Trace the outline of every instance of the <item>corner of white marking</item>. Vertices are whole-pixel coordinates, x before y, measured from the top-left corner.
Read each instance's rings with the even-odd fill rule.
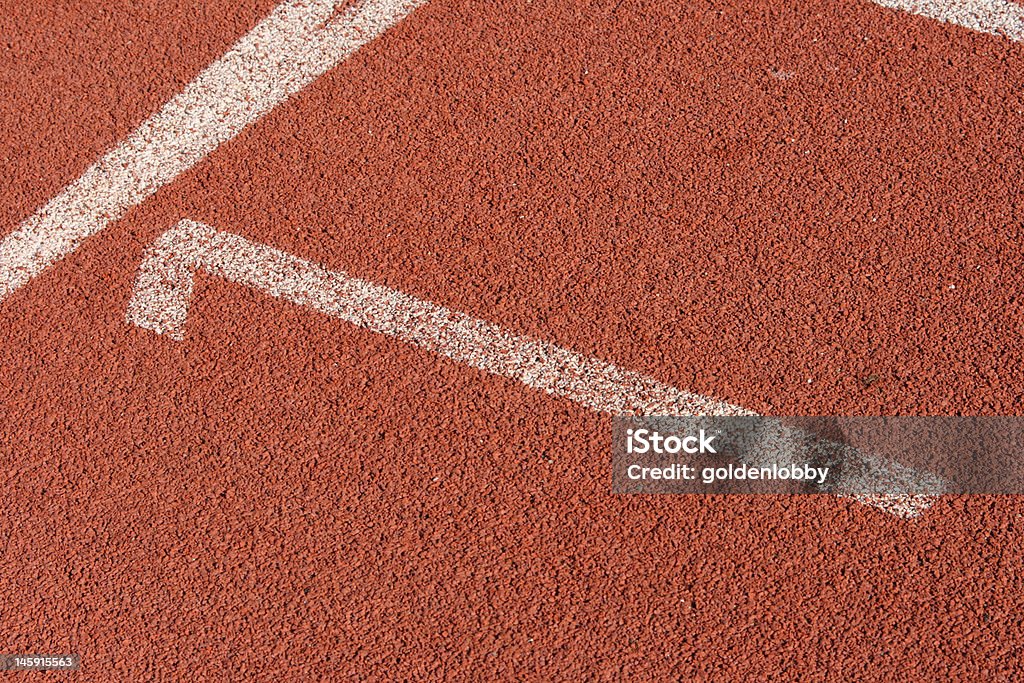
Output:
[[[194,274],[211,242],[216,236],[216,231],[206,225],[190,220],[183,220],[172,228],[163,233],[147,251],[140,267],[126,316],[127,322],[180,341],[184,338],[184,329],[193,288]]]

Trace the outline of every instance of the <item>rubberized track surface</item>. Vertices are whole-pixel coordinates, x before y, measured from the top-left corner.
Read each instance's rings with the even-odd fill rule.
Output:
[[[621,497],[610,494],[608,416],[217,278],[199,276],[183,340],[176,342],[126,323],[125,313],[144,252],[160,235],[186,218],[705,395],[766,414],[1021,414],[1020,366],[1024,44],[864,2],[433,2],[415,11],[0,303],[0,453],[3,465],[2,650],[79,652],[82,680],[367,678],[568,679],[1012,680],[1022,653],[1021,503],[1015,498],[946,498],[910,521],[834,497]],[[5,175],[0,234],[10,234],[272,11],[273,3],[103,3],[56,7],[4,4],[0,139]]]

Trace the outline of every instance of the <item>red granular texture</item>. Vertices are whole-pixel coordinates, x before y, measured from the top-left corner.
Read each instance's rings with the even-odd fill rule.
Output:
[[[0,409],[5,561],[0,566],[4,651],[74,651],[84,657],[80,680],[374,679],[687,680],[1010,680],[1019,670],[1022,601],[1020,503],[1016,497],[945,498],[919,520],[903,521],[855,503],[826,497],[623,497],[610,493],[610,420],[574,405],[216,279],[200,277],[183,343],[128,326],[123,317],[142,250],[161,232],[187,217],[696,391],[772,414],[1021,414],[1022,45],[864,3],[462,2],[431,2],[0,305]],[[7,7],[2,24],[7,53],[0,107],[7,184],[0,232],[6,234],[249,29],[270,6]]]

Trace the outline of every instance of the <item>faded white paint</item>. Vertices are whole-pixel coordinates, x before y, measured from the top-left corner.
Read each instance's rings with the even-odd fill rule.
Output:
[[[1018,41],[1024,41],[1024,7],[1009,0],[871,0],[877,4],[888,8],[901,10],[943,22],[957,25],[972,30],[999,36]]]

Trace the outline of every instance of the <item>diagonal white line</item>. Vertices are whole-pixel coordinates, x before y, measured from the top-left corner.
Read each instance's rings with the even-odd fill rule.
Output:
[[[335,0],[286,0],[238,42],[122,142],[0,242],[0,302],[52,264],[73,252],[87,237],[96,234],[211,153],[215,149],[409,14],[426,0],[362,0],[335,16]]]
[[[1024,41],[1024,7],[1009,0],[871,0],[877,4],[888,8],[902,10],[936,20],[961,26],[968,29],[1008,38],[1017,41]]]
[[[479,369],[519,381],[529,387],[568,399],[601,413],[647,415],[756,415],[745,408],[673,387],[655,379],[550,343],[516,335],[497,325],[319,265],[187,219],[157,238],[141,265],[127,313],[127,322],[181,340],[184,333],[195,273],[198,269],[375,332],[393,337]],[[845,457],[855,458],[860,479],[848,482],[850,491],[870,491],[872,481],[886,482],[885,491],[937,491],[934,479],[899,465],[850,451]],[[857,495],[850,492],[851,497],[902,517],[914,517],[930,506],[933,497],[921,495]]]

